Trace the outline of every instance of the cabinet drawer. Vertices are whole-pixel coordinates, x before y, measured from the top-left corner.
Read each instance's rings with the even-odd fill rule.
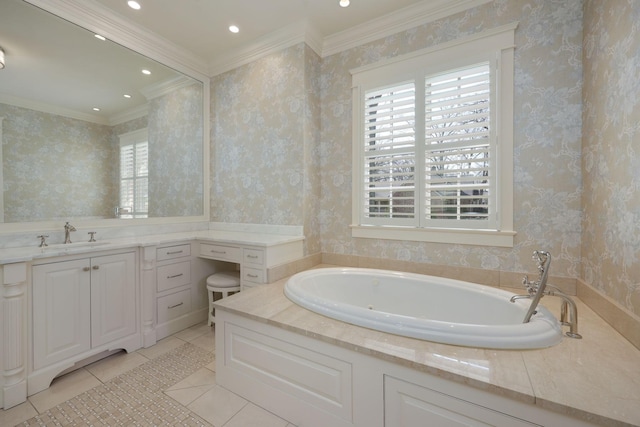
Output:
[[[157,318],[158,324],[161,324],[181,316],[190,312],[191,310],[191,289],[186,289],[186,290],[165,296],[157,299]]]
[[[190,255],[190,244],[185,244],[183,245],[179,245],[161,248],[157,248],[156,257],[157,261],[161,261],[166,260],[178,258]]]
[[[261,266],[264,265],[264,251],[260,250],[252,249],[243,249],[243,258],[245,263],[250,264],[257,265]]]
[[[220,260],[241,263],[241,249],[238,247],[227,246],[201,243],[200,246],[200,256],[203,257]]]
[[[251,268],[242,266],[242,280],[245,281],[260,284],[264,283],[264,273],[262,269]]]
[[[189,284],[191,282],[190,275],[191,268],[190,261],[185,261],[177,263],[157,267],[157,291],[160,292],[177,287]]]

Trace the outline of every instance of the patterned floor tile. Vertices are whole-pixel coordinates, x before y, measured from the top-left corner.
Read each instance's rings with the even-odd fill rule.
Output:
[[[179,382],[213,361],[213,354],[193,344],[185,343],[174,349],[158,355],[153,359],[139,366],[50,409],[18,425],[23,426],[201,426],[211,426],[206,421],[165,394],[164,390]]]

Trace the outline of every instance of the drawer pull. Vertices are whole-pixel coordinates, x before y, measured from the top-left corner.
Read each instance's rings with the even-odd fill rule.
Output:
[[[253,278],[258,278],[258,275],[251,274],[247,274],[248,277]]]
[[[171,275],[173,276],[167,276],[167,279],[170,279],[179,277],[183,276],[183,273],[179,273],[181,274]]]
[[[180,303],[170,306],[168,306],[168,309],[172,309],[180,306],[184,304],[184,302],[180,302]]]
[[[167,255],[171,255],[184,253],[183,252],[183,250],[181,250],[177,251],[167,252]]]
[[[247,258],[257,259],[259,257],[256,255],[247,255]]]

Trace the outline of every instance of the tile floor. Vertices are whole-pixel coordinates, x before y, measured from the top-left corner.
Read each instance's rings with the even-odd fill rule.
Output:
[[[215,381],[215,353],[213,328],[203,324],[187,329],[160,341],[154,346],[128,354],[121,352],[55,379],[50,388],[29,397],[27,402],[5,411],[0,409],[0,426],[60,426],[69,425],[116,426],[148,426],[169,425],[229,427],[295,427],[286,421],[217,385]]]

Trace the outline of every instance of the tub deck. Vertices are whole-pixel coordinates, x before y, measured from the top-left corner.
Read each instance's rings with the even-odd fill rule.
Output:
[[[287,279],[245,291],[217,303],[217,308],[309,337],[457,382],[499,395],[561,413],[599,425],[616,426],[640,426],[640,351],[578,299],[581,340],[565,338],[555,347],[532,350],[494,350],[470,348],[441,344],[393,335],[348,324],[316,314],[295,304],[285,297],[283,290]],[[541,302],[557,316],[559,312],[560,299],[546,296]]]

